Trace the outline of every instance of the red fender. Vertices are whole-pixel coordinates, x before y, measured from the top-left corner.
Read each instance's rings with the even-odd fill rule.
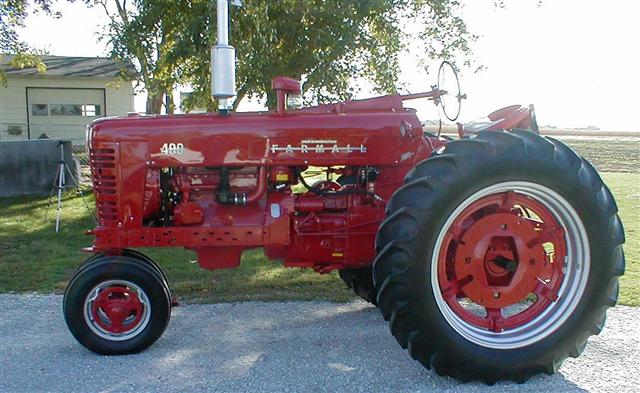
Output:
[[[464,134],[475,134],[481,131],[485,131],[508,130],[516,128],[530,129],[532,125],[532,120],[533,106],[526,107],[521,105],[512,105],[497,110],[491,113],[485,118],[472,121],[463,125],[463,130]]]

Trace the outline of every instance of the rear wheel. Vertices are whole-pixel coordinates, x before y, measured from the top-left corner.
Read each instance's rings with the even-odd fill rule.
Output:
[[[577,357],[585,346],[587,338],[603,329],[606,308],[615,305],[618,292],[618,277],[624,273],[623,232],[613,197],[591,165],[561,143],[526,132],[482,132],[474,139],[449,142],[442,153],[423,162],[407,175],[406,184],[396,192],[389,203],[387,218],[380,228],[376,242],[378,255],[374,263],[374,282],[379,289],[378,300],[381,311],[397,340],[415,358],[438,372],[465,380],[481,379],[490,384],[502,378],[522,381],[539,372],[553,373],[567,356]]]
[[[360,297],[370,303],[377,306],[377,302],[376,298],[377,292],[373,283],[371,266],[364,268],[346,268],[339,271],[340,278],[344,281],[348,288],[353,290]]]
[[[371,265],[363,268],[346,268],[339,271],[339,276],[345,283],[348,288],[353,290],[358,296],[377,307],[377,291],[373,282]],[[340,175],[336,181],[342,186],[356,184],[358,178],[354,175]]]
[[[88,264],[83,265],[68,285],[63,300],[63,311],[67,325],[76,339],[87,348],[97,353],[109,355],[135,353],[143,350],[156,341],[164,331],[170,319],[171,301],[168,287],[159,272],[150,265],[136,258],[124,255],[116,256],[106,256],[93,257]]]

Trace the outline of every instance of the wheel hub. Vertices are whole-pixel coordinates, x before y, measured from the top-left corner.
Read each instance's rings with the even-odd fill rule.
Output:
[[[145,292],[137,285],[131,282],[123,280],[110,280],[98,284],[87,296],[84,307],[84,317],[89,328],[99,336],[105,339],[117,341],[127,340],[137,335],[148,325],[150,318],[150,301]]]
[[[505,188],[492,192],[481,191],[482,196],[469,198],[450,218],[439,247],[437,270],[440,296],[454,322],[497,333],[513,330],[535,323],[536,318],[555,309],[566,274],[567,244],[564,228],[555,215],[558,211],[541,202],[553,191],[538,192],[535,186],[536,197]]]
[[[455,277],[473,277],[471,281],[461,288],[464,295],[482,306],[493,308],[503,308],[521,301],[535,288],[544,269],[545,253],[542,247],[530,247],[526,245],[536,238],[538,234],[535,227],[531,222],[511,213],[495,213],[479,219],[461,236],[455,256]]]
[[[110,287],[101,291],[92,306],[92,313],[96,324],[109,332],[118,334],[133,329],[138,325],[142,318],[143,310],[143,306],[137,294],[129,288],[121,287]]]

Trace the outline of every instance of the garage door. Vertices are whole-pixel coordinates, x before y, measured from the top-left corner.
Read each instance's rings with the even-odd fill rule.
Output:
[[[84,139],[84,126],[97,118],[105,116],[104,89],[75,89],[47,88],[29,88],[27,90],[27,103],[30,135],[32,139],[38,138],[42,133],[46,133],[50,138],[71,139],[78,144]]]

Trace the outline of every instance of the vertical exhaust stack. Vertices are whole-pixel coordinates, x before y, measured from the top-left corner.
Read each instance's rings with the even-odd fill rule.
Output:
[[[229,20],[229,12],[228,10],[229,0],[217,0],[217,45],[213,46],[211,50],[211,62],[212,66],[211,71],[212,94],[214,98],[218,100],[218,110],[221,115],[227,115],[232,108],[230,99],[236,96],[235,83],[235,48],[228,44]],[[232,4],[236,6],[241,6],[240,0],[231,0]]]

